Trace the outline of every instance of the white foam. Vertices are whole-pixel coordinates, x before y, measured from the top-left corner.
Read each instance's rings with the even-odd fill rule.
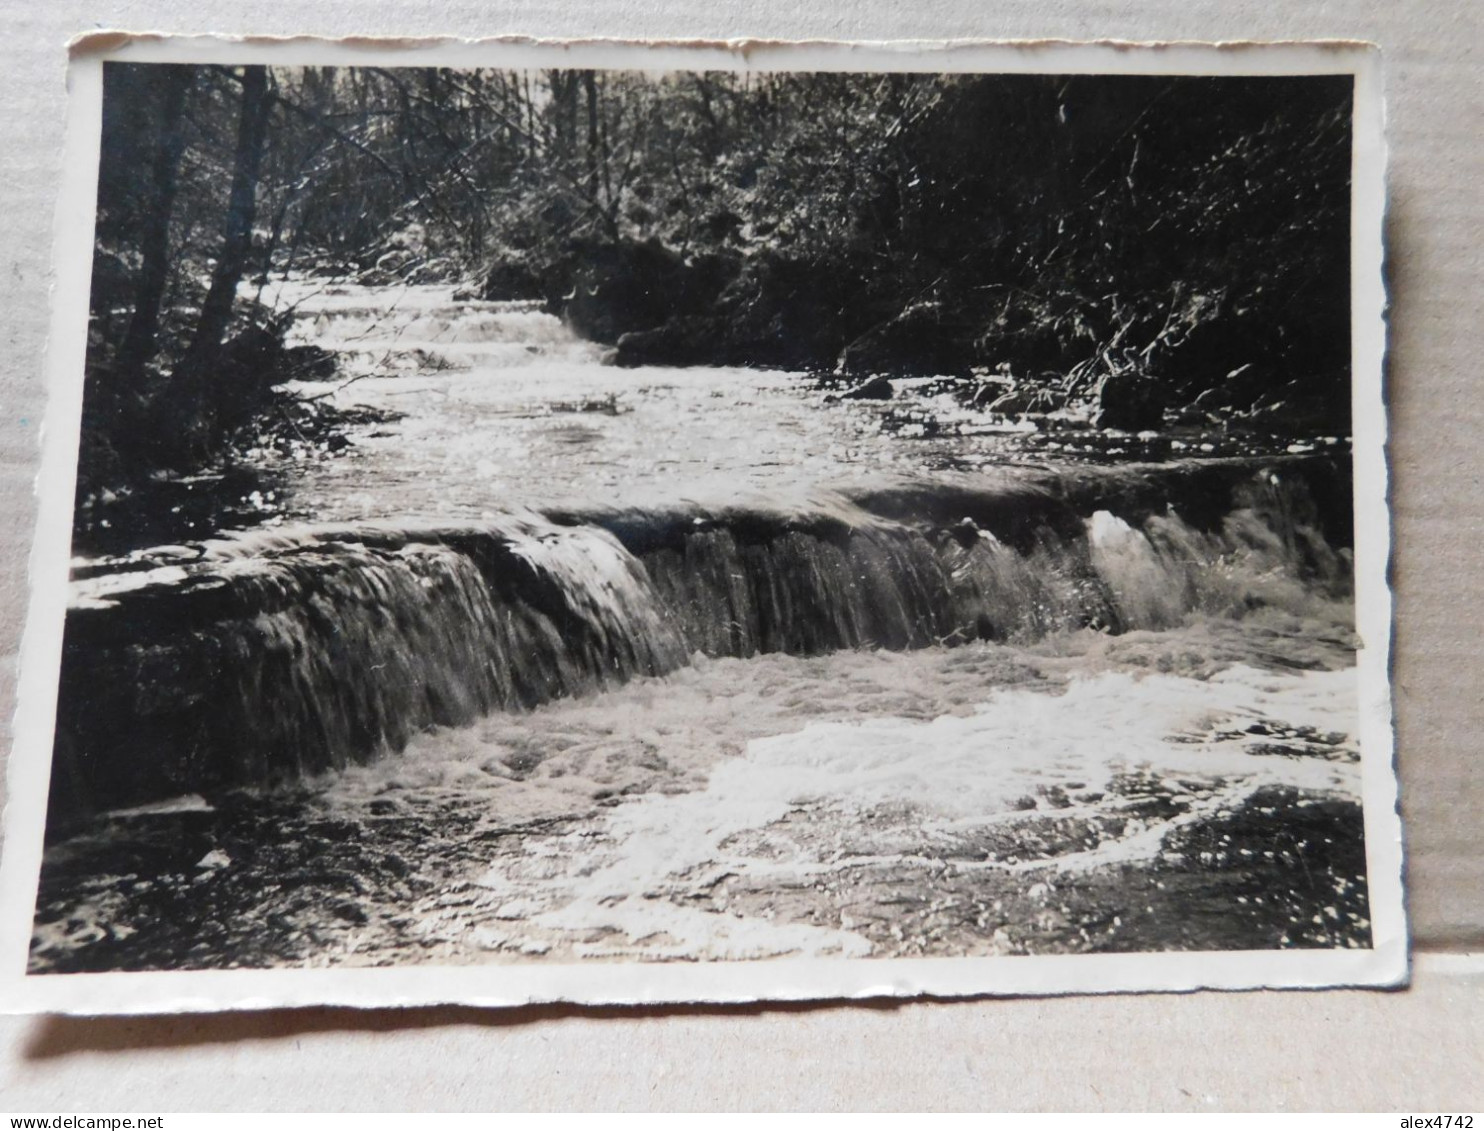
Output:
[[[613,810],[602,836],[608,848],[573,859],[541,886],[549,910],[532,919],[538,928],[598,935],[585,949],[592,953],[741,957],[783,953],[866,953],[867,942],[851,931],[726,916],[685,906],[672,897],[707,890],[728,874],[801,879],[828,869],[868,813],[890,806],[921,836],[1022,819],[1016,803],[1039,789],[1074,782],[1092,798],[1128,770],[1146,772],[1176,792],[1198,791],[1181,817],[1152,823],[1131,819],[1122,838],[1065,858],[990,866],[1079,868],[1154,858],[1170,830],[1236,804],[1262,785],[1276,785],[1359,798],[1358,767],[1344,762],[1254,753],[1249,741],[1169,741],[1208,733],[1221,720],[1268,719],[1332,734],[1350,730],[1356,713],[1354,670],[1277,675],[1237,666],[1209,680],[1112,672],[1073,680],[1063,695],[1023,690],[1000,690],[968,717],[945,716],[922,722],[888,717],[859,723],[825,722],[748,743],[744,754],[715,766],[702,790],[670,796],[647,796]],[[765,829],[800,809],[820,810],[818,836],[769,838],[762,857],[746,850]],[[511,899],[531,888],[498,864],[480,882]]]

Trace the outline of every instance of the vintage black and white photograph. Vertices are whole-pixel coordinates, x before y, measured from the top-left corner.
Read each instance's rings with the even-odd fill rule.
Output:
[[[1160,963],[1199,954],[1218,973],[1225,957],[1397,953],[1401,909],[1388,730],[1378,168],[1357,150],[1380,111],[1358,100],[1356,52],[1304,55],[1296,67],[1257,48],[1177,74],[1152,51],[1072,55],[1077,64],[966,67],[953,54],[703,56],[660,66],[641,47],[596,55],[510,48],[488,65],[424,61],[391,50],[330,53],[326,64],[222,48],[198,60],[139,61],[126,52],[90,64],[100,74],[87,191],[86,341],[61,439],[68,546],[54,662],[22,671],[49,698],[37,797],[26,982],[60,984],[75,974],[448,969],[446,988],[423,997],[459,998],[477,975],[519,1000],[531,971],[543,994],[603,1001],[605,978],[629,988],[648,971],[682,969],[684,991],[615,990],[615,995],[708,998],[707,978],[748,970],[751,997],[921,991],[893,962],[932,959],[967,993],[1012,986],[1022,959],[1156,955],[1094,988],[1190,988],[1194,967]],[[1243,967],[1245,984],[1325,983],[1324,965]],[[858,972],[769,994],[769,965]],[[549,972],[581,969],[582,991],[563,992]],[[1333,980],[1387,981],[1395,964]]]

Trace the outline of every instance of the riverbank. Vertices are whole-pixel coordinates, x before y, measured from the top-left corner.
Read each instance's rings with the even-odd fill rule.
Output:
[[[962,406],[1017,420],[1053,416],[1099,430],[1158,433],[1168,428],[1281,436],[1292,442],[1350,433],[1348,331],[1344,309],[1276,277],[1243,293],[1216,279],[1193,285],[1165,280],[1103,294],[1045,280],[1006,283],[956,265],[926,286],[897,284],[874,262],[823,249],[809,254],[725,246],[682,253],[651,239],[645,242],[582,243],[546,262],[524,261],[519,276],[498,262],[486,277],[482,297],[537,299],[584,338],[613,347],[608,360],[627,368],[721,366],[793,370],[834,376],[845,398],[892,400],[904,379],[939,378]]]
[[[1156,430],[1132,431],[1099,426],[1083,408],[1005,412],[980,395],[986,383],[979,377],[876,377],[873,397],[849,395],[862,384],[853,376],[730,367],[601,366],[603,351],[535,302],[474,300],[452,284],[364,284],[315,276],[274,283],[266,298],[297,313],[285,345],[326,361],[324,373],[282,384],[257,422],[243,430],[217,463],[186,474],[160,471],[123,489],[84,496],[75,519],[75,553],[91,557],[209,538],[218,532],[299,523],[373,520],[389,515],[477,519],[517,506],[668,505],[679,496],[769,495],[901,477],[953,478],[1015,464],[1101,464],[1302,454],[1349,460],[1345,433],[1293,435],[1219,410],[1193,419],[1172,418]]]

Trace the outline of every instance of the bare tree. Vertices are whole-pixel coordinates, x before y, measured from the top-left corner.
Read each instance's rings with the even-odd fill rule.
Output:
[[[133,310],[126,335],[117,355],[116,366],[126,384],[137,386],[144,368],[157,352],[161,305],[169,275],[169,227],[178,185],[178,172],[185,141],[182,120],[187,97],[197,76],[195,67],[169,67],[164,83],[161,123],[152,161],[148,203],[144,211],[140,235],[140,269]]]
[[[257,189],[271,102],[266,67],[250,66],[242,68],[238,123],[229,202],[223,226],[221,248],[191,341],[175,371],[163,399],[166,406],[182,414],[183,436],[187,453],[201,450],[217,422],[214,401],[206,391],[219,362],[224,337],[230,323],[233,303],[251,253]]]

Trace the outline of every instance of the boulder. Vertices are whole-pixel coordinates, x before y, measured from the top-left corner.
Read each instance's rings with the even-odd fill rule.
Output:
[[[585,242],[573,246],[559,273],[559,286],[568,288],[565,292],[550,296],[552,304],[579,335],[601,343],[612,344],[628,332],[657,328],[674,315],[683,286],[684,263],[679,255],[656,240],[609,243]]]
[[[491,301],[509,301],[538,299],[543,297],[543,284],[536,271],[527,263],[517,258],[509,257],[496,261],[488,270],[481,291],[481,298]]]
[[[654,329],[631,331],[619,336],[611,363],[623,367],[647,365],[678,366],[715,364],[723,346],[724,332],[716,319],[700,316],[677,317]]]
[[[838,399],[845,400],[890,400],[894,394],[894,389],[890,380],[883,375],[878,374],[840,394]]]
[[[970,349],[963,323],[938,302],[921,302],[910,306],[888,321],[876,325],[850,342],[840,353],[837,369],[842,373],[853,374],[889,372],[901,375],[933,376],[938,375],[969,376]]]
[[[272,382],[277,386],[292,380],[322,381],[334,378],[338,362],[336,354],[311,344],[285,348],[283,354],[284,363],[281,370],[281,375]]]
[[[1295,437],[1324,435],[1347,436],[1352,428],[1347,374],[1342,373],[1293,381],[1266,394],[1255,403],[1246,419],[1252,424],[1282,435],[1290,435]]]
[[[1033,394],[1031,390],[1013,390],[1003,394],[985,406],[987,411],[1003,415],[1019,415],[1032,410]]]
[[[989,409],[992,405],[1012,392],[1014,388],[1011,382],[991,379],[979,381],[973,389],[968,399],[968,403],[975,409]]]
[[[985,406],[987,411],[1003,415],[1024,415],[1030,413],[1043,413],[1052,412],[1064,406],[1064,398],[1057,392],[1050,389],[1031,386],[1020,386],[999,397]]]
[[[1129,432],[1156,430],[1162,427],[1164,419],[1165,399],[1163,390],[1157,381],[1133,372],[1110,373],[1098,384],[1096,395],[1096,408],[1092,421],[1095,427],[1116,429]]]
[[[726,364],[814,370],[835,367],[843,347],[873,321],[863,299],[866,264],[828,262],[769,249],[750,254],[712,307],[724,330]]]
[[[740,270],[740,256],[719,254],[698,256],[688,260],[653,238],[645,241],[576,242],[546,282],[548,303],[582,336],[601,343],[614,344],[626,334],[664,329],[669,323],[715,314],[718,298]],[[707,356],[693,358],[690,364],[715,359]],[[674,332],[679,338],[686,336],[683,328]]]
[[[1238,314],[1227,304],[1208,297],[1205,301],[1193,300],[1181,326],[1161,335],[1146,357],[1148,372],[1173,383],[1185,396],[1221,386],[1233,371],[1234,363],[1262,359],[1271,345],[1273,328],[1247,310]]]
[[[1219,383],[1203,392],[1192,401],[1192,406],[1205,413],[1221,409],[1248,410],[1269,390],[1273,382],[1266,368],[1251,363],[1247,363],[1227,373]]]
[[[1040,295],[1015,289],[993,300],[996,311],[993,317],[979,326],[972,348],[974,355],[982,358],[1013,359],[1017,372],[1046,372],[1065,373],[1099,346],[1099,336],[1082,312],[1081,300],[1062,293]]]

